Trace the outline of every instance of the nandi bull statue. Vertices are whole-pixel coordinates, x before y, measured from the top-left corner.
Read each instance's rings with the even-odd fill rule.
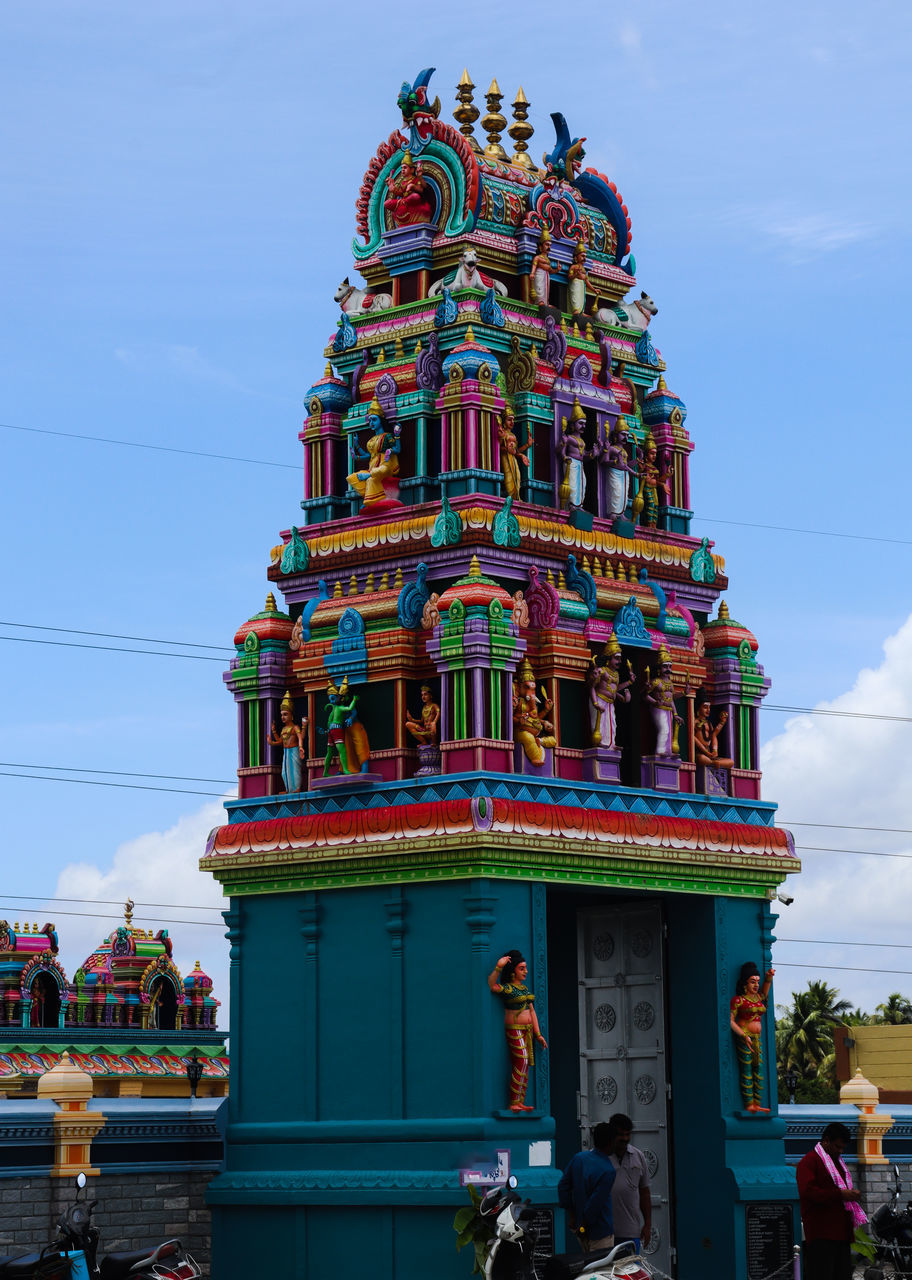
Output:
[[[601,307],[595,313],[596,320],[609,324],[640,332],[647,328],[652,317],[657,314],[658,308],[652,298],[642,291],[640,298],[630,303],[624,302],[611,307]]]
[[[347,276],[339,285],[334,295],[334,301],[338,302],[343,312],[350,315],[356,315],[387,310],[392,307],[393,301],[392,295],[388,293],[379,293],[373,294],[350,284]]]
[[[503,296],[507,296],[507,288],[502,282],[479,270],[477,254],[474,248],[467,248],[463,253],[456,269],[432,285],[428,292],[428,296],[434,296],[440,293],[444,287],[453,290],[467,288],[487,290],[493,287],[497,293]]]

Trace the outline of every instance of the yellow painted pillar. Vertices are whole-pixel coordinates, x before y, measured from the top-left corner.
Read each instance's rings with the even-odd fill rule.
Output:
[[[72,1178],[82,1171],[88,1176],[97,1176],[100,1171],[91,1167],[90,1154],[92,1140],[105,1124],[105,1116],[99,1112],[88,1112],[87,1103],[93,1094],[93,1078],[72,1063],[66,1051],[56,1065],[40,1077],[37,1083],[37,1097],[54,1100],[61,1108],[54,1116],[55,1154],[50,1176]]]
[[[854,1105],[859,1109],[857,1162],[863,1165],[889,1164],[882,1151],[882,1139],[894,1124],[892,1115],[877,1110],[880,1090],[863,1076],[859,1067],[855,1074],[840,1090],[840,1103]]]

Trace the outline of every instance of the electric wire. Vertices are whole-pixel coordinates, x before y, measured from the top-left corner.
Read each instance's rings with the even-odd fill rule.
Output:
[[[138,636],[62,627],[43,624],[29,624],[11,621],[0,621],[0,626],[22,629],[56,632],[60,633],[126,640],[151,644],[161,644],[191,648],[209,649],[221,652],[235,652],[227,646],[204,644],[159,638],[140,637]]]
[[[93,645],[80,642],[72,642],[31,637],[24,637],[0,636],[0,641],[74,648],[86,650],[142,654],[148,656],[162,656],[170,658],[216,662],[224,664],[226,658],[209,655],[170,652],[147,649],[136,649],[119,646]]]
[[[124,903],[119,900],[103,900],[83,898],[43,897],[16,895],[3,895],[0,900],[5,901],[14,900],[47,903],[55,903],[60,902],[75,905],[109,905],[123,909]],[[226,908],[215,906],[207,906],[200,904],[165,904],[153,902],[133,902],[134,907],[189,910],[221,911]]]
[[[202,796],[212,796],[218,798],[224,795],[224,792],[211,792],[192,789],[155,786],[133,783],[120,783],[109,781],[81,778],[66,778],[40,775],[23,772],[13,772],[6,770],[0,770],[0,777],[13,777],[52,782],[88,785],[102,787],[112,787],[120,789],[138,789],[146,791],[163,792]]]
[[[0,427],[19,432],[59,437],[104,444],[170,453],[187,456],[229,461],[237,463],[300,471],[298,466],[271,460],[255,459],[135,441],[129,441],[78,433],[5,423],[0,423]],[[835,538],[880,543],[899,546],[912,546],[912,540],[895,538],[878,535],[865,535],[841,531],[809,529],[735,520],[702,515],[697,519],[706,523],[810,536]]]
[[[149,778],[163,780],[206,782],[236,786],[236,779],[221,779],[176,775],[165,775],[132,771],[120,771],[89,768],[78,766],[45,765],[32,763],[16,762],[0,762],[0,768],[53,770],[58,770],[64,773],[68,772],[100,774],[112,776]]]

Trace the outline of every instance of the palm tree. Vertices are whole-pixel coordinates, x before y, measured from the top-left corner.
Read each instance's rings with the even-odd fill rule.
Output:
[[[780,1073],[792,1068],[804,1079],[814,1079],[833,1050],[833,1031],[852,1007],[850,1002],[839,998],[839,992],[820,979],[809,982],[807,991],[792,993],[792,1006],[780,1006],[776,1030],[776,1047],[777,1063]]]
[[[876,1012],[878,1016],[878,1022],[886,1024],[899,1025],[912,1023],[912,1003],[898,992],[890,993],[887,1001],[876,1006]]]

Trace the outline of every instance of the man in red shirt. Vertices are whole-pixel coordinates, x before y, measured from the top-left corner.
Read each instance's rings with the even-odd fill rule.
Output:
[[[842,1123],[834,1122],[824,1128],[820,1143],[803,1157],[797,1166],[797,1180],[804,1235],[804,1280],[852,1280],[851,1244],[855,1229],[850,1203],[860,1201],[861,1193],[851,1185],[851,1178],[841,1158],[851,1139],[850,1131]]]

